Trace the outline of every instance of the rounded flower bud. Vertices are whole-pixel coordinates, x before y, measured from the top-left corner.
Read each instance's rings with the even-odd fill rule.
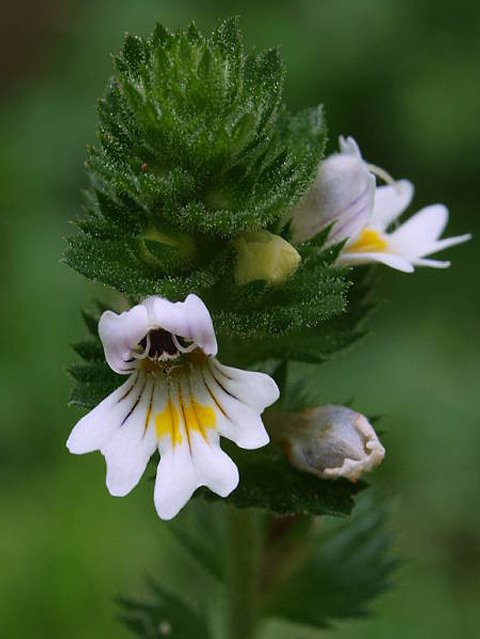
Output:
[[[291,464],[300,470],[314,474],[322,478],[332,479],[343,477],[355,482],[364,472],[368,472],[381,463],[386,452],[369,421],[361,414],[343,406],[327,405],[304,410],[300,413],[278,413],[274,419],[272,414],[272,437],[282,445]]]
[[[369,169],[369,165],[363,160],[358,146],[353,138],[340,138],[340,152],[332,154],[320,163],[316,179],[303,201],[294,209],[291,224],[293,244],[303,242],[313,237],[326,226],[335,222],[329,238],[329,243],[337,243],[356,236],[367,223],[373,210],[375,190],[375,178]]]
[[[237,261],[234,274],[237,284],[242,285],[255,280],[264,280],[272,284],[280,284],[293,274],[302,259],[296,249],[284,239],[267,231],[263,230],[244,234],[236,240]]]

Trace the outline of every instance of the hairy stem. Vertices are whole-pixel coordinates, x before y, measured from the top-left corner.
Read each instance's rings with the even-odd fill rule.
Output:
[[[256,512],[246,509],[232,509],[228,512],[228,535],[229,539],[228,558],[228,606],[227,635],[228,639],[254,639],[258,620],[258,598],[261,536],[260,531],[260,524]]]

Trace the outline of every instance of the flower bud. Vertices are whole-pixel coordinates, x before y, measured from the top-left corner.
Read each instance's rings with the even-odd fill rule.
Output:
[[[139,239],[139,246],[143,260],[154,267],[163,266],[165,262],[172,254],[180,256],[182,260],[187,261],[191,260],[194,256],[195,252],[195,243],[193,238],[189,234],[177,232],[174,234],[169,234],[154,228],[150,228],[142,233]]]
[[[314,474],[322,478],[332,479],[343,477],[355,482],[364,472],[368,472],[380,464],[386,452],[370,423],[363,415],[343,406],[327,405],[304,410],[300,413],[278,413],[276,417],[272,417],[272,437],[284,447],[287,457],[292,465],[300,470]]]
[[[290,277],[296,269],[301,259],[299,254],[294,247],[281,237],[263,230],[244,234],[237,239],[236,244],[237,258],[235,270],[235,279],[238,285],[242,285],[255,280],[264,280],[272,284],[280,284]]]
[[[329,243],[334,244],[355,236],[365,227],[373,210],[375,190],[375,176],[369,171],[370,166],[363,160],[358,146],[353,138],[340,138],[340,152],[332,154],[320,163],[316,179],[303,201],[294,209],[291,224],[293,244],[303,242],[313,237],[326,226],[334,221],[334,225],[329,237]]]

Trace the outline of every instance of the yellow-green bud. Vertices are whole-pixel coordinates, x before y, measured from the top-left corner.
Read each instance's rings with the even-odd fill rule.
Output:
[[[243,234],[236,241],[237,260],[235,270],[235,279],[238,285],[242,285],[255,280],[264,280],[272,284],[280,284],[286,280],[293,274],[302,259],[296,249],[284,239],[267,231],[262,230]]]

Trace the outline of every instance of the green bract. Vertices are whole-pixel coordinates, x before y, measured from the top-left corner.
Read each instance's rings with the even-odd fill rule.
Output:
[[[193,25],[172,35],[159,25],[148,39],[127,36],[123,50],[115,59],[115,74],[99,104],[98,146],[90,149],[87,167],[91,183],[85,197],[84,216],[76,222],[80,232],[70,239],[64,260],[83,275],[111,286],[135,300],[155,293],[175,301],[194,291],[206,301],[220,335],[254,338],[291,333],[313,327],[344,309],[347,284],[344,270],[331,268],[337,252],[321,250],[325,237],[298,248],[303,261],[286,283],[274,287],[267,281],[251,282],[241,287],[234,282],[235,240],[247,232],[265,229],[288,239],[288,214],[311,184],[323,152],[326,135],[321,107],[290,115],[282,101],[284,68],[277,50],[246,54],[236,19],[223,21],[209,37],[202,36]]]

